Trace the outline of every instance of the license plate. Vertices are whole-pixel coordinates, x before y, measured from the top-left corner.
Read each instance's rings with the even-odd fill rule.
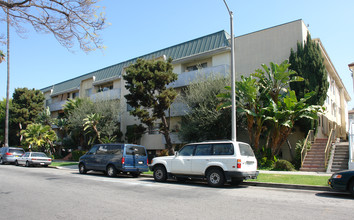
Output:
[[[44,165],[44,163],[40,163],[40,165]]]
[[[138,164],[143,164],[143,162],[141,161],[139,161]]]
[[[247,161],[246,164],[249,165],[254,164],[254,161]]]

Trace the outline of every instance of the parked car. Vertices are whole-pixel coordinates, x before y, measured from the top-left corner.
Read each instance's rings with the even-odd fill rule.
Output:
[[[333,174],[329,180],[328,181],[329,186],[333,189],[335,190],[342,191],[346,191],[350,192],[354,197],[354,170],[345,170]]]
[[[15,160],[19,157],[25,153],[25,152],[22,148],[14,147],[2,147],[0,150],[0,164],[11,163],[15,163]]]
[[[222,186],[225,182],[229,182],[234,185],[242,183],[244,179],[256,179],[258,175],[257,166],[257,161],[251,146],[243,142],[229,141],[211,141],[205,142],[193,143],[185,145],[180,151],[176,152],[174,156],[155,157],[150,166],[150,170],[152,170],[155,181],[163,182],[170,178],[174,178],[181,181],[188,179],[206,179],[210,186]]]
[[[19,157],[15,160],[15,164],[18,166],[19,165],[25,165],[26,167],[33,166],[42,166],[46,167],[52,163],[52,159],[42,152],[27,152],[20,157]]]
[[[144,146],[132,144],[124,144],[119,143],[115,144],[101,144],[95,145],[84,155],[80,158],[78,167],[81,174],[84,174],[91,170],[98,171],[102,171],[110,177],[116,176],[119,173],[130,173],[133,177],[137,177],[143,172],[148,171],[148,158],[146,150]]]

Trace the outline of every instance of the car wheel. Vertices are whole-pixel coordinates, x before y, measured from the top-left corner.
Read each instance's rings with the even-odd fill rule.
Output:
[[[140,176],[140,172],[133,172],[131,173],[132,177],[136,178]]]
[[[87,172],[85,165],[82,163],[80,163],[79,166],[79,173],[82,174],[86,174]]]
[[[209,185],[215,187],[219,187],[224,185],[225,179],[223,172],[220,169],[214,168],[207,172],[207,181]]]
[[[18,166],[19,166],[18,162],[19,161],[15,160],[15,165]]]
[[[4,162],[2,158],[0,158],[0,164],[3,165],[4,163]]]
[[[236,186],[240,185],[243,181],[243,179],[233,178],[232,177],[231,182],[230,184],[234,186]]]
[[[165,182],[167,179],[167,172],[165,168],[166,167],[159,165],[161,166],[157,166],[154,170],[153,177],[154,175],[154,180],[158,182]]]
[[[349,184],[349,191],[353,197],[354,195],[354,180],[353,178]]]
[[[29,161],[26,161],[25,165],[26,167],[30,167]]]
[[[117,170],[113,165],[109,165],[107,168],[107,172],[106,170],[107,176],[111,177],[115,177],[117,174]]]

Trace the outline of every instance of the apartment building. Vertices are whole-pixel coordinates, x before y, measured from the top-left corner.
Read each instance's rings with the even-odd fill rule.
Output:
[[[178,80],[170,85],[177,89],[187,86],[200,74],[209,74],[216,73],[227,75],[230,71],[230,35],[223,30],[215,33],[205,36],[138,57],[144,59],[165,59],[169,57],[173,58],[174,72],[178,74]],[[138,119],[131,116],[124,97],[127,93],[122,76],[125,72],[125,68],[135,62],[135,58],[53,85],[42,89],[46,99],[46,104],[50,109],[53,117],[58,117],[63,111],[63,105],[69,98],[84,97],[90,97],[93,101],[101,99],[119,99],[123,107],[120,126],[121,132],[125,133],[128,126],[140,123]],[[249,75],[263,63],[268,64],[272,62],[279,63],[289,58],[291,48],[296,50],[297,42],[305,42],[308,30],[302,19],[291,22],[244,35],[235,38],[235,57],[237,80],[242,75]],[[348,117],[347,104],[350,97],[333,65],[320,40],[316,39],[320,46],[324,58],[330,84],[327,100],[325,106],[327,110],[320,118],[320,128],[319,136],[326,136],[331,128],[337,127],[339,136],[344,138],[347,130]],[[173,144],[181,144],[178,135],[173,131],[177,131],[181,118],[185,113],[185,106],[176,102],[166,114],[170,119],[172,132],[171,136]],[[148,133],[144,134],[140,141],[148,150],[152,151],[164,149],[165,143],[164,137],[151,127]],[[293,137],[295,143],[299,137],[303,138],[303,134]]]

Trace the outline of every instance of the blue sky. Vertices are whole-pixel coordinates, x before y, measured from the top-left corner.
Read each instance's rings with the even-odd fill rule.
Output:
[[[108,0],[103,0],[97,4],[105,7],[107,21],[112,24],[100,33],[106,47],[104,51],[95,51],[88,54],[81,52],[77,46],[74,53],[70,52],[59,44],[51,34],[37,34],[28,26],[25,39],[18,36],[15,32],[11,32],[11,41],[10,68],[11,72],[10,85],[11,95],[15,88],[23,87],[40,89],[105,67],[189,40],[222,30],[230,31],[229,16],[225,6],[223,0],[181,0],[177,1],[159,0],[146,1],[142,0],[116,1]],[[354,0],[299,0],[295,1],[273,0],[251,0],[247,1],[235,0],[227,0],[229,7],[234,13],[234,35],[238,36],[292,21],[302,19],[308,25],[312,38],[320,38],[347,90],[354,100],[353,81],[347,65],[354,61]],[[4,98],[6,94],[6,63],[1,63],[0,68],[0,99]],[[0,30],[5,31],[5,23],[0,23]],[[354,101],[350,101],[349,109],[354,108]],[[0,44],[0,49],[6,52],[6,46]]]

